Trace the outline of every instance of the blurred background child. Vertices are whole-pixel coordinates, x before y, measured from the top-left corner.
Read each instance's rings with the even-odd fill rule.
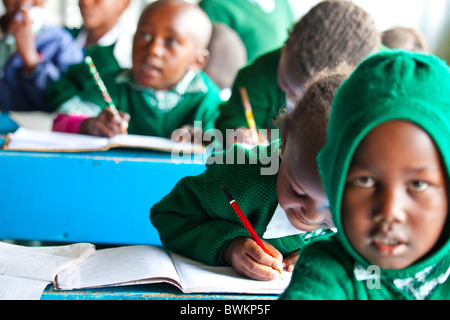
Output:
[[[0,18],[1,25],[0,32],[0,111],[50,111],[44,100],[44,91],[50,83],[59,79],[61,75],[71,65],[81,62],[83,58],[82,48],[79,47],[67,31],[57,25],[59,19],[42,7],[46,1],[22,0],[2,0],[6,9],[6,14]]]
[[[132,48],[133,34],[136,28],[126,28],[123,23],[118,22],[120,18],[129,5],[131,0],[79,0],[79,7],[83,20],[83,24],[81,28],[68,29],[82,48],[88,49],[93,46],[97,46],[110,47],[110,52],[114,57],[118,66],[108,66],[109,70],[119,66],[123,68],[131,68],[132,64]],[[103,63],[101,66],[97,60],[93,58],[95,62],[99,65],[99,70],[103,72]],[[101,55],[108,54],[104,50]],[[109,64],[113,63],[110,60]]]
[[[49,104],[59,113],[52,128],[56,131],[75,132],[108,137],[125,132],[169,138],[174,130],[187,126],[193,126],[195,121],[201,121],[204,130],[211,129],[218,114],[218,105],[220,101],[219,88],[201,71],[208,59],[207,47],[211,36],[212,25],[208,17],[199,7],[180,0],[161,0],[153,3],[145,8],[139,21],[133,44],[133,68],[109,72],[103,75],[104,82],[121,116],[114,115],[111,109],[107,108],[102,96],[86,66],[77,66],[69,71],[63,79],[50,88],[47,94]]]
[[[450,134],[450,69],[446,63],[433,56],[406,52],[397,51],[378,54],[361,64],[339,90],[336,96],[330,121],[327,142],[318,159],[321,174],[338,234],[326,240],[320,240],[305,249],[295,268],[291,283],[282,298],[286,299],[387,300],[436,299],[445,300],[450,298],[450,227],[448,218],[450,163],[450,146],[448,138]]]
[[[207,75],[221,88],[221,96],[224,101],[228,100],[231,93],[231,87],[238,72],[242,67],[246,65],[247,59],[246,49],[242,41],[235,31],[226,25],[221,23],[215,23],[213,26],[213,30],[211,40],[208,48],[210,56],[204,70]]]
[[[283,45],[294,22],[293,14],[288,0],[242,0],[238,1],[220,0],[200,0],[199,5],[208,15],[213,23],[222,23],[233,29],[240,37],[245,45],[248,61],[251,62],[259,56],[275,49]]]
[[[387,47],[393,49],[401,49],[416,52],[429,53],[429,48],[428,43],[424,35],[417,30],[413,28],[401,27],[397,27],[384,31],[382,34],[382,43]]]
[[[254,63],[240,70],[234,82],[230,99],[220,106],[220,115],[216,122],[216,126],[226,137],[226,129],[242,129],[244,141],[226,138],[227,146],[236,142],[259,143],[252,139],[250,130],[248,126],[240,93],[240,88],[244,86],[247,90],[255,121],[258,129],[274,129],[274,120],[286,110],[286,106],[290,101],[289,97],[297,97],[301,93],[306,82],[318,72],[327,67],[334,67],[340,62],[345,61],[349,64],[355,66],[371,53],[378,51],[381,44],[381,35],[374,26],[370,15],[363,9],[348,1],[323,1],[311,9],[294,27],[286,43],[283,47],[259,57]],[[272,139],[260,135],[260,143],[264,144]]]

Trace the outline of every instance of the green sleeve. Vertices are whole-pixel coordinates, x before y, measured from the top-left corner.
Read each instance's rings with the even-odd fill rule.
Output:
[[[95,92],[95,83],[84,64],[72,65],[65,74],[57,81],[53,83],[46,89],[45,98],[52,111],[57,111],[58,107],[66,101],[84,92]],[[94,100],[90,102],[101,105],[103,96],[94,94]]]
[[[83,63],[75,65],[72,65],[64,75],[57,81],[51,84],[47,89],[45,94],[45,98],[52,111],[56,111],[59,106],[66,101],[76,96],[80,96],[96,105],[103,106],[105,103],[99,89],[96,84],[87,66]],[[113,54],[113,46],[107,47],[94,47],[87,50],[86,54],[91,56],[101,76],[105,78],[106,74],[118,71],[120,68]]]
[[[205,172],[199,176],[183,178],[167,196],[151,208],[151,222],[158,231],[163,245],[169,249],[211,265],[218,265],[225,264],[222,260],[222,253],[229,241],[238,236],[248,236],[247,231],[240,222],[222,191],[221,187],[226,184],[232,191],[237,189],[233,187],[240,180],[240,173],[235,171],[237,166],[222,164],[213,164],[207,168]]]
[[[158,231],[163,245],[167,248],[199,261],[212,265],[219,265],[224,264],[221,255],[227,243],[238,236],[247,236],[246,231],[233,217],[224,206],[220,188],[216,184],[217,200],[217,207],[211,207],[211,203],[205,197],[205,193],[209,193],[203,187],[207,182],[209,174],[207,173],[200,176],[184,178],[177,184],[173,191],[151,209],[151,221]],[[222,217],[215,213],[220,211],[224,212]]]
[[[216,128],[220,130],[225,135],[227,129],[234,129],[240,127],[248,127],[240,92],[240,87],[246,87],[252,108],[257,128],[259,129],[274,128],[273,122],[277,117],[280,111],[285,108],[286,100],[284,92],[279,88],[277,80],[277,70],[281,50],[277,50],[261,57],[252,64],[240,70],[236,78],[232,88],[232,93],[229,100],[220,105],[220,115],[216,122]]]
[[[260,174],[261,165],[249,164],[249,151],[239,146],[234,146],[234,158],[232,164],[226,159],[232,150],[214,155],[215,163],[208,165],[206,171],[201,175],[182,179],[168,195],[151,208],[150,214],[151,222],[158,231],[163,245],[169,249],[211,265],[223,265],[222,254],[228,242],[239,236],[250,236],[220,188],[226,185],[258,234],[263,235],[278,203],[276,193],[276,176],[264,176]],[[291,252],[298,248],[298,241],[294,243],[290,242],[280,242],[279,250],[283,250],[288,244],[297,246],[286,248]],[[246,164],[238,164],[236,160],[240,152],[245,152]],[[284,255],[284,251],[279,251]]]
[[[293,272],[292,279],[287,289],[280,298],[282,300],[354,300],[354,284],[351,277],[352,267],[352,263],[340,246],[333,241],[335,235],[329,239],[323,240],[318,240],[305,247],[302,252]]]

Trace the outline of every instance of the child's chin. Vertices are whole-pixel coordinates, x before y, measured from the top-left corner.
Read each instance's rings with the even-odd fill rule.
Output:
[[[141,77],[136,79],[137,84],[144,87],[152,88],[156,90],[165,90],[165,86],[158,81],[155,81],[155,79],[150,79],[145,77]]]

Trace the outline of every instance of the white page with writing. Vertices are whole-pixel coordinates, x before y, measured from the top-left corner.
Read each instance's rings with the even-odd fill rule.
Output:
[[[253,280],[239,274],[231,267],[210,266],[174,253],[171,254],[183,285],[184,292],[188,293],[192,292],[215,293],[234,293],[275,294],[279,294],[283,293],[289,284],[291,277],[291,273],[283,271],[281,277],[272,281],[261,281]]]
[[[159,282],[172,279],[179,284],[179,278],[174,266],[172,260],[165,250],[159,247],[147,246],[128,246],[115,248],[99,250],[93,255],[81,263],[57,274],[56,289],[77,289],[82,288],[137,284],[144,280],[142,283]],[[152,279],[155,281],[147,281],[147,279]]]

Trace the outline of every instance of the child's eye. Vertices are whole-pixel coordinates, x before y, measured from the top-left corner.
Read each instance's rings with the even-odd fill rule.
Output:
[[[169,46],[173,46],[177,44],[178,44],[178,40],[174,38],[168,38],[166,41],[167,45]]]
[[[139,34],[139,38],[144,41],[146,42],[150,42],[152,39],[152,35],[150,33],[142,32]]]
[[[408,189],[414,192],[423,192],[427,190],[429,186],[429,184],[428,183],[424,181],[419,180],[417,181],[413,181],[408,183]]]
[[[364,188],[370,188],[374,187],[375,183],[375,181],[373,178],[369,177],[358,177],[353,179],[352,178],[351,182],[354,186]]]
[[[290,185],[291,192],[296,196],[300,198],[309,199],[309,195],[304,192],[299,187],[298,189],[293,187],[293,185]]]

